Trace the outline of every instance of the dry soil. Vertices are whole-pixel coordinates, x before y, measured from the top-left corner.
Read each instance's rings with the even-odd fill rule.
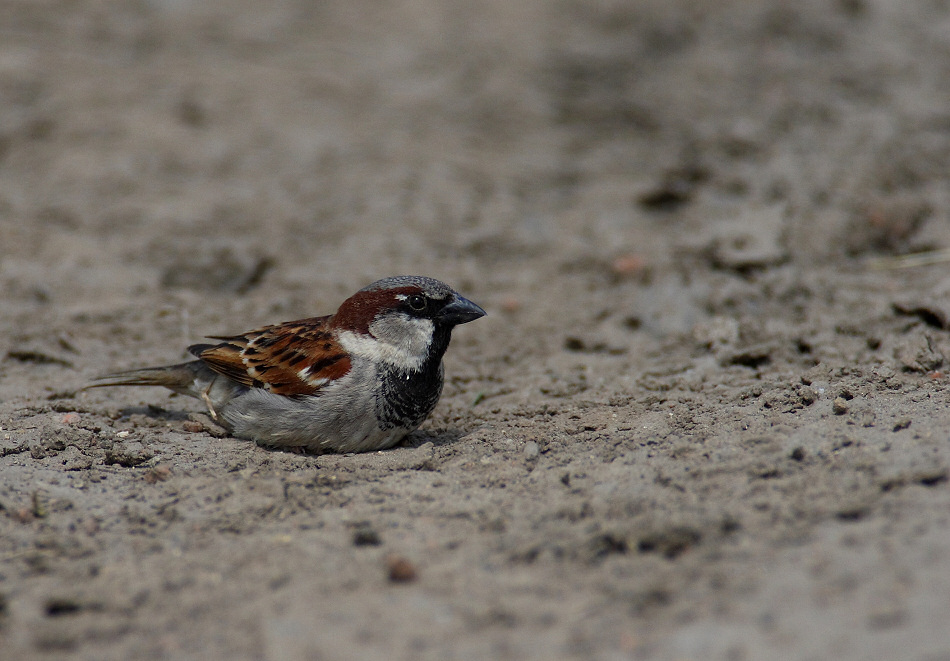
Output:
[[[626,659],[950,659],[950,364],[950,195],[950,4],[944,0],[641,0],[326,0],[78,0],[0,1],[0,659],[11,660]],[[401,272],[438,276],[487,309],[490,316],[458,329],[446,360],[446,392],[434,416],[401,447],[375,454],[310,456],[271,451],[221,435],[194,401],[147,389],[75,391],[102,371],[178,361],[202,337],[332,311],[343,297],[377,278]]]

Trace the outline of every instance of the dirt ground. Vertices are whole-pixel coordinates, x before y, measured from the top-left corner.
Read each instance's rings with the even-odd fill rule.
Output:
[[[950,4],[944,0],[725,0],[709,4],[685,0],[328,0],[99,0],[1,0],[0,5],[0,660],[223,659],[277,661],[356,659],[876,659],[950,661],[950,256],[936,251],[950,248]],[[433,417],[401,447],[374,454],[310,456],[270,451],[219,434],[196,402],[155,389],[76,390],[102,372],[178,361],[202,337],[332,311],[345,296],[377,278],[402,273],[438,276],[484,307],[488,317],[458,329],[446,359],[446,391]]]

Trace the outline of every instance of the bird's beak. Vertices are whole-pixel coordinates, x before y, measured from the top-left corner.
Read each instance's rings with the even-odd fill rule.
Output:
[[[448,304],[439,312],[438,317],[441,322],[453,325],[468,323],[486,315],[486,313],[481,307],[459,295],[456,295],[453,301]]]

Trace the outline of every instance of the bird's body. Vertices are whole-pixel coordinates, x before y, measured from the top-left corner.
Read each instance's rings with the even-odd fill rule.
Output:
[[[176,365],[138,370],[101,377],[90,386],[157,385],[203,400],[214,418],[234,435],[266,446],[301,448],[311,451],[359,452],[389,448],[424,422],[439,400],[443,382],[442,358],[448,346],[453,326],[482,317],[485,312],[436,279],[404,275],[375,282],[345,301],[334,315],[283,323],[234,336],[214,337],[222,342],[189,347],[198,360]]]

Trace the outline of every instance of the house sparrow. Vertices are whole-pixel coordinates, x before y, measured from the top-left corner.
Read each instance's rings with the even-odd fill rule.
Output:
[[[125,386],[163,386],[178,393],[203,399],[212,417],[235,437],[253,440],[260,445],[313,451],[362,452],[389,448],[418,427],[434,409],[443,388],[443,358],[454,327],[485,316],[484,310],[436,279],[417,276],[397,276],[376,281],[344,301],[335,314],[272,325],[234,336],[210,336],[221,343],[192,345],[188,350],[199,359],[176,365],[141,369],[102,376],[86,387]]]

